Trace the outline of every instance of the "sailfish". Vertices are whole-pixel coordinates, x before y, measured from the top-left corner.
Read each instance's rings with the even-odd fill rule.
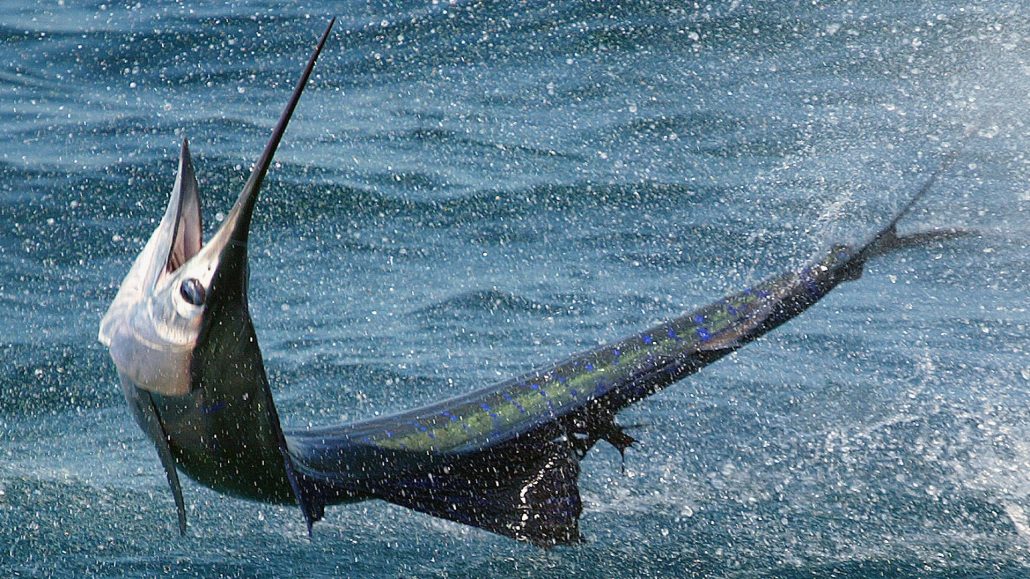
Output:
[[[203,243],[198,185],[187,141],[182,142],[176,178],[165,214],[131,267],[100,325],[99,340],[110,349],[124,396],[138,425],[154,444],[176,503],[179,532],[186,533],[186,514],[179,474],[222,493],[259,502],[299,505],[309,529],[324,516],[326,506],[377,499],[544,547],[579,542],[582,504],[578,486],[581,459],[601,440],[624,453],[636,440],[615,421],[618,411],[705,367],[802,313],[843,282],[859,278],[868,259],[898,245],[897,224],[955,159],[954,149],[887,225],[859,246],[835,245],[803,267],[780,274],[672,320],[504,382],[398,414],[339,425],[292,430],[282,428],[248,306],[250,227],[261,187],[278,146],[333,26],[330,20],[236,202],[213,237]]]

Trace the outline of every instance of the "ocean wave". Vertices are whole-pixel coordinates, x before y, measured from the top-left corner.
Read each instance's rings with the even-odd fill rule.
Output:
[[[487,317],[519,315],[527,314],[539,316],[570,315],[578,312],[575,305],[554,304],[535,300],[516,294],[493,289],[470,290],[462,294],[450,297],[414,312],[413,315],[427,323],[445,320],[465,320],[471,317]]]

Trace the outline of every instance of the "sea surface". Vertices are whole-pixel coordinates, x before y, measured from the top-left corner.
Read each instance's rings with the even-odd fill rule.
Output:
[[[1024,577],[1030,572],[1030,10],[1018,1],[441,2],[167,2],[5,0],[0,11],[0,576],[681,577]],[[903,234],[952,227],[963,235],[886,254],[803,315],[746,348],[621,414],[640,444],[627,453],[624,473],[616,450],[600,444],[582,464],[583,544],[545,550],[378,502],[330,508],[309,539],[299,509],[244,502],[184,481],[190,527],[182,539],[157,454],[131,419],[96,328],[126,271],[165,209],[181,140],[189,138],[201,187],[206,232],[213,231],[239,191],[330,15],[339,19],[269,174],[251,235],[251,307],[279,411],[290,427],[328,424],[390,413],[481,387],[641,329],[801,264],[836,242],[860,242],[886,223],[953,149],[959,156],[900,226]]]

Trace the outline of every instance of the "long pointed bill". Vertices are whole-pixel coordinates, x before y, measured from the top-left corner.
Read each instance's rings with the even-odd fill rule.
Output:
[[[231,279],[239,284],[239,290],[246,284],[247,241],[253,212],[263,180],[270,166],[279,144],[326,41],[335,22],[334,17],[327,26],[296,85],[291,97],[241,193],[222,226],[202,250],[209,263],[218,263],[216,277],[226,281]],[[226,291],[224,285],[221,290]]]

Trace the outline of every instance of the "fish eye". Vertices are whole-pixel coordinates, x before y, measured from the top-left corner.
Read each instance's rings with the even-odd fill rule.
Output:
[[[194,278],[190,278],[183,281],[180,287],[180,293],[187,302],[195,306],[200,306],[204,304],[205,298],[205,291],[204,287],[198,279]]]

